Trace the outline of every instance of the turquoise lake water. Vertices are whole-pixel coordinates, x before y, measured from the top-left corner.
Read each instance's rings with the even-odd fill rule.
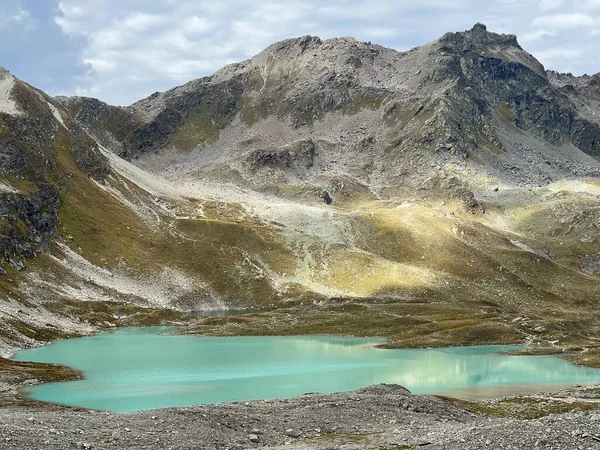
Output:
[[[80,381],[43,384],[28,388],[28,394],[34,399],[74,406],[122,412],[151,409],[163,407],[287,397],[313,392],[334,392],[351,390],[378,383],[397,383],[416,393],[441,393],[469,397],[473,394],[486,396],[565,385],[600,383],[600,371],[574,366],[560,358],[547,356],[504,356],[497,353],[516,348],[512,346],[486,346],[431,349],[386,350],[374,348],[383,340],[368,338],[347,338],[323,336],[262,337],[205,337],[164,335],[168,328],[154,327],[150,328],[130,328],[83,338],[58,341],[48,346],[22,351],[15,355],[14,360],[57,363],[76,368],[84,373],[85,379]]]

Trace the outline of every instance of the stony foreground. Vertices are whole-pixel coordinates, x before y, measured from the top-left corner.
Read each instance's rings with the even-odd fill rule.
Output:
[[[349,392],[328,395],[308,394],[292,399],[261,401],[166,409],[126,414],[70,409],[57,406],[11,407],[0,409],[0,449],[222,449],[283,448],[290,449],[396,449],[415,448],[438,449],[516,449],[539,448],[568,449],[600,449],[600,413],[578,412],[550,416],[535,420],[493,419],[476,414],[450,402],[432,396],[415,396],[400,386],[380,385]]]

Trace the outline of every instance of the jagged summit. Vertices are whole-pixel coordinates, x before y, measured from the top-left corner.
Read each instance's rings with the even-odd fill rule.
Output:
[[[488,30],[486,25],[478,22],[471,29],[460,32],[450,32],[445,34],[440,40],[445,40],[452,36],[461,36],[471,40],[480,44],[496,43],[519,46],[516,35],[512,34],[499,34]]]
[[[278,52],[281,53],[298,48],[302,54],[303,53],[311,48],[317,47],[323,44],[323,41],[317,36],[306,35],[301,37],[286,39],[275,43],[266,48],[263,52],[269,52],[274,53]]]
[[[243,180],[258,189],[271,189],[279,183],[320,183],[322,177],[349,178],[378,194],[393,185],[456,185],[456,180],[440,180],[439,169],[451,164],[473,166],[474,170],[510,183],[525,184],[551,182],[571,174],[597,174],[600,151],[600,128],[593,80],[572,82],[563,76],[548,75],[542,64],[520,46],[515,36],[493,33],[479,22],[467,31],[448,33],[433,42],[402,52],[347,37],[323,40],[312,35],[275,42],[251,59],[226,66],[212,75],[148,97],[127,108],[115,108],[91,99],[60,99],[78,122],[106,147],[127,158],[140,158],[150,171],[218,180],[225,179]]]
[[[484,56],[490,56],[500,58],[506,61],[522,64],[541,76],[545,76],[545,70],[543,65],[521,47],[515,35],[511,34],[499,34],[488,31],[484,24],[478,23],[469,30],[461,32],[454,32],[446,33],[438,42],[442,45],[439,51],[460,55],[474,53]]]
[[[514,184],[549,183],[573,173],[595,175],[598,170],[594,157],[600,154],[600,127],[596,112],[583,90],[568,92],[549,79],[543,65],[519,45],[515,36],[489,32],[484,24],[477,24],[469,30],[447,34],[428,44],[403,52],[347,37],[322,40],[311,35],[276,42],[249,60],[224,67],[215,74],[142,100],[127,109],[133,119],[113,121],[119,126],[102,132],[104,145],[127,158],[141,158],[148,169],[180,176],[241,180],[259,189],[270,189],[279,183],[315,183],[323,177],[348,178],[378,193],[392,185],[456,185],[456,180],[444,181],[436,168],[454,164],[473,166],[474,170]],[[110,117],[123,116],[123,112],[89,104],[85,116],[77,114],[90,130]],[[574,149],[563,155],[563,146]],[[546,164],[563,159],[567,162]]]

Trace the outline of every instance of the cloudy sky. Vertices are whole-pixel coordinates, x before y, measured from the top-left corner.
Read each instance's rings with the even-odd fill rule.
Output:
[[[0,0],[0,64],[22,79],[54,95],[60,94],[93,96],[113,104],[127,105],[158,90],[164,90],[198,77],[208,75],[224,65],[250,57],[277,40],[309,34],[323,38],[350,36],[402,50],[436,39],[446,32],[468,29],[476,22],[484,22],[491,31],[517,34],[522,46],[537,57],[547,68],[578,74],[600,72],[600,0],[339,0],[335,1],[315,0],[101,0]]]

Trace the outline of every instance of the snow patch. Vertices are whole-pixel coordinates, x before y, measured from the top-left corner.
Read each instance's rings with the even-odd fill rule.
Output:
[[[21,116],[22,114],[18,109],[16,103],[11,97],[11,93],[15,83],[15,78],[7,72],[4,73],[0,72],[0,113],[8,114],[14,116]]]

